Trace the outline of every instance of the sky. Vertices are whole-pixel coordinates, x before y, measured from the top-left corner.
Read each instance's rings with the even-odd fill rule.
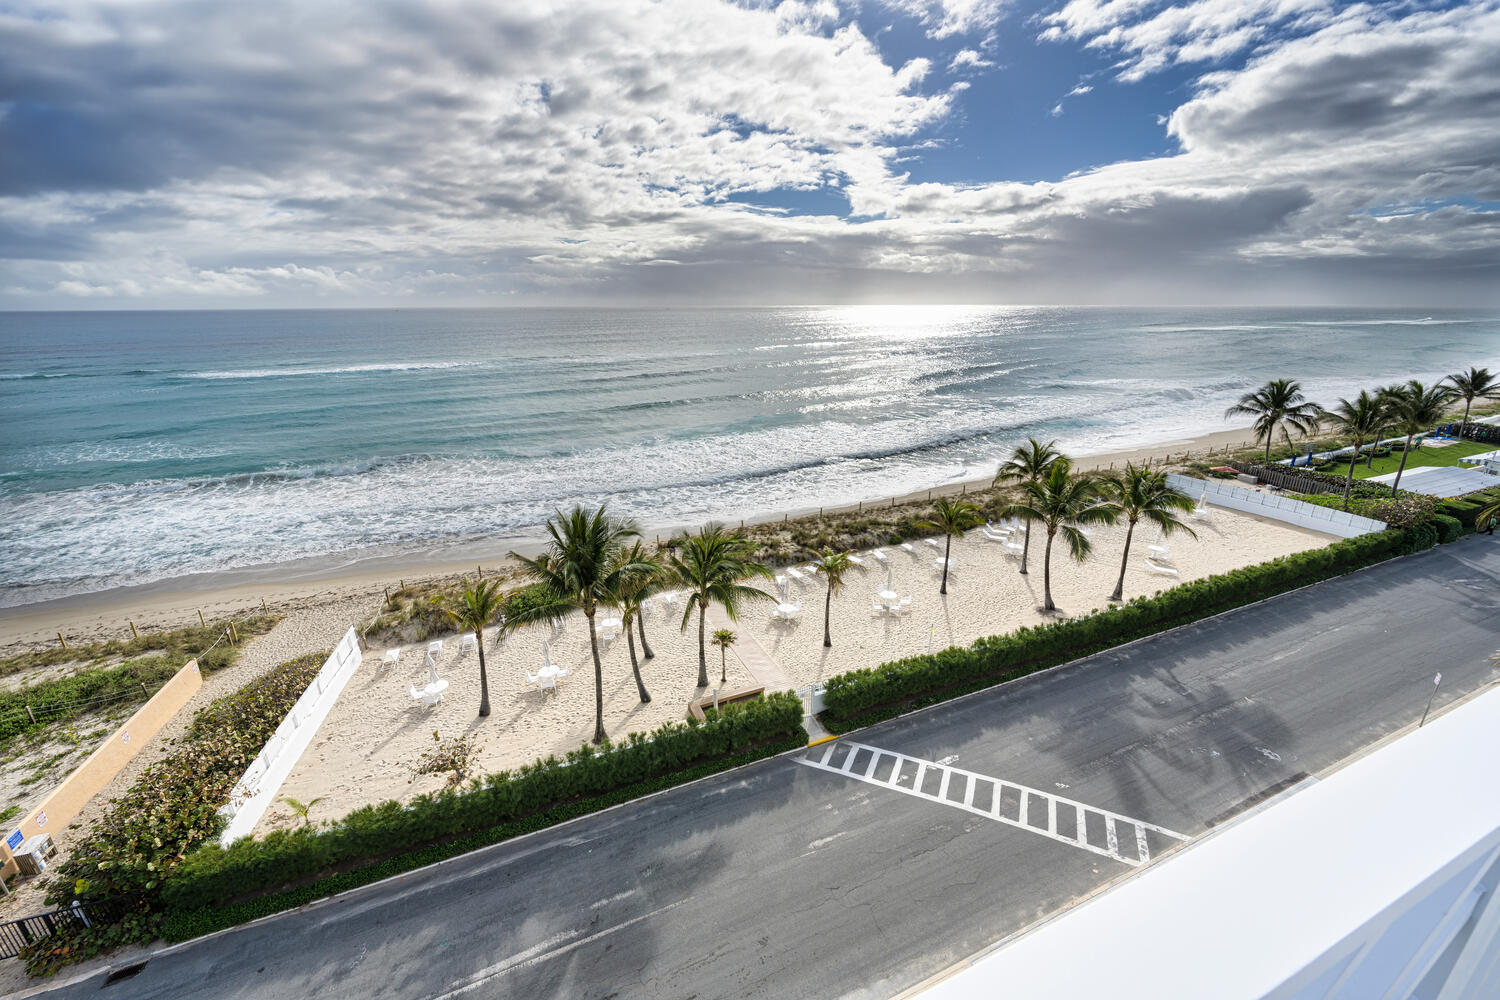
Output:
[[[1336,0],[738,0],[572,0],[310,3],[305,0],[0,2],[0,309],[863,303],[1500,305],[1500,3],[1343,3]]]

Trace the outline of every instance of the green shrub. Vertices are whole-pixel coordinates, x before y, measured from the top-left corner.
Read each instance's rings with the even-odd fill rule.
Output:
[[[1378,520],[1394,528],[1405,528],[1428,521],[1439,503],[1436,498],[1423,494],[1403,493],[1393,499],[1387,489],[1373,494],[1351,496],[1348,508],[1349,513]],[[1293,498],[1316,505],[1338,510],[1345,510],[1342,494],[1290,494]]]
[[[1439,502],[1436,507],[1436,511],[1459,520],[1464,527],[1471,531],[1476,529],[1477,516],[1484,507],[1500,499],[1500,487],[1457,498],[1451,498]]]
[[[802,702],[794,695],[783,691],[760,700],[726,706],[703,723],[666,724],[651,734],[632,733],[624,743],[597,751],[585,745],[562,761],[551,758],[523,767],[515,774],[504,771],[471,781],[466,788],[420,796],[407,806],[392,800],[358,809],[332,825],[273,831],[261,840],[244,837],[224,849],[211,842],[182,861],[164,887],[164,902],[172,911],[190,911],[227,904],[327,876],[350,867],[363,867],[416,849],[469,837],[630,786],[671,776],[704,762],[737,755],[767,744],[783,744],[790,736],[804,739]]]
[[[1440,543],[1447,543],[1455,541],[1468,532],[1463,523],[1456,518],[1443,514],[1434,514],[1432,520],[1438,530]]]
[[[1094,614],[1046,625],[1025,627],[1006,635],[981,638],[966,648],[956,647],[837,675],[827,682],[822,720],[831,731],[841,732],[898,714],[904,709],[932,703],[1028,674],[1228,609],[1436,544],[1438,531],[1429,524],[1408,529],[1377,532],[1189,583]]]

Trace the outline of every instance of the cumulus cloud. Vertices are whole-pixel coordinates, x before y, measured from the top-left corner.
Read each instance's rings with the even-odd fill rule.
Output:
[[[1221,0],[1185,29],[1154,2],[1071,0],[1043,28],[1065,42],[1119,52],[1125,76],[1239,46],[1252,54],[1200,76],[1163,122],[1178,151],[1029,184],[993,177],[914,179],[907,164],[960,127],[984,127],[963,83],[934,83],[933,64],[972,70],[986,63],[984,43],[892,64],[856,8],[806,0],[734,4],[695,0],[561,0],[549,5],[260,4],[257,8],[170,0],[147,6],[11,6],[0,18],[0,302],[10,306],[437,303],[705,300],[824,301],[870,298],[1113,301],[1369,296],[1486,299],[1500,280],[1500,11],[1494,1],[1443,11]],[[933,37],[993,31],[1001,4],[900,1]],[[1256,9],[1294,33],[1241,39]],[[1064,99],[1104,85],[1093,76]]]
[[[898,11],[915,19],[925,27],[928,37],[942,39],[964,34],[987,33],[999,23],[1009,8],[1008,0],[882,0],[883,5],[890,10]]]

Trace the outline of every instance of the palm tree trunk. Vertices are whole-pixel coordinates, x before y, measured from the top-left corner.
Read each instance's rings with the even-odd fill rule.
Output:
[[[1044,603],[1043,610],[1047,613],[1056,609],[1050,594],[1050,552],[1055,531],[1049,530],[1044,552]]]
[[[1459,437],[1462,441],[1467,428],[1467,420],[1469,415],[1472,402],[1472,397],[1467,397]]]
[[[830,576],[825,597],[825,628],[824,647],[828,648],[832,646],[831,637],[831,610],[832,580]]]
[[[727,682],[727,647],[721,645],[721,686]]]
[[[627,637],[634,678],[638,688],[638,694],[642,704],[651,702],[651,697],[644,686],[641,676],[637,657],[633,634],[628,625],[625,629]]]
[[[1120,572],[1116,587],[1109,600],[1119,602],[1123,600],[1123,586],[1135,521],[1131,519],[1128,523],[1127,532],[1120,568]]]
[[[1348,472],[1346,478],[1346,487],[1344,492],[1343,505],[1344,512],[1347,512],[1349,508],[1349,502],[1352,485],[1352,477],[1354,465],[1357,461],[1359,447],[1361,442],[1356,438],[1355,450],[1351,457]]]
[[[698,688],[706,688],[709,684],[706,666],[706,601],[700,600],[699,605],[700,614],[699,627],[699,648],[700,670],[697,684]]]
[[[1028,573],[1027,563],[1029,552],[1029,542],[1030,536],[1029,527],[1032,522],[1030,517],[1024,519],[1026,530],[1024,533],[1023,548],[1023,554],[1020,572],[1023,576]]]
[[[1274,426],[1267,428],[1266,437],[1265,460],[1266,465],[1270,465],[1270,452],[1274,431]]]
[[[602,672],[602,665],[598,648],[597,634],[594,627],[595,612],[587,607],[585,611],[588,625],[595,676],[596,712],[596,728],[592,741],[596,744],[603,744],[607,738],[603,723]]]
[[[1396,477],[1392,484],[1392,498],[1396,496],[1400,480],[1403,473],[1405,464],[1407,460],[1411,444],[1412,435],[1408,434],[1406,437],[1401,461],[1398,467],[1398,472]]]
[[[491,711],[489,700],[486,668],[483,645],[483,638],[480,630],[475,631],[480,671],[481,693],[481,700],[479,710],[479,717],[488,717]]]
[[[649,659],[654,658],[654,653],[647,641],[646,634],[644,630],[644,614],[637,614],[637,626],[640,636],[643,655],[645,659]]]
[[[944,553],[944,562],[940,587],[940,594],[946,595],[946,582],[948,574],[948,568],[949,564],[948,560],[951,549],[951,543],[952,535],[948,534],[946,537]]]

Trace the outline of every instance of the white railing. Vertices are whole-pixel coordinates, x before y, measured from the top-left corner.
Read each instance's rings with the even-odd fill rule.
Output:
[[[297,761],[308,746],[346,684],[363,660],[355,630],[351,627],[231,792],[230,801],[219,812],[229,820],[219,840],[222,846],[250,833],[264,814]]]
[[[1166,478],[1170,487],[1197,500],[1205,497],[1209,504],[1259,515],[1298,526],[1347,538],[1384,530],[1387,526],[1384,522],[1305,502],[1215,481],[1169,473]]]

